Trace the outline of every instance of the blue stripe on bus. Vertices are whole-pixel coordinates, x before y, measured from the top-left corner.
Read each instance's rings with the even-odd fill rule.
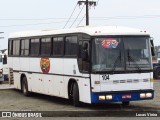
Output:
[[[105,95],[105,91],[102,95],[102,93],[96,93],[92,92],[91,95],[91,103],[101,103],[116,102],[121,102],[130,101],[145,100],[153,99],[154,97],[154,91],[149,91],[145,92],[147,91],[143,92],[144,91],[136,92],[127,92],[126,90],[125,94],[123,91],[123,93],[119,92],[121,93],[111,93],[113,94],[106,93]],[[152,97],[150,98],[140,98],[140,93],[152,93]],[[99,100],[99,96],[106,96],[107,95],[112,95],[112,100]],[[124,95],[129,95],[127,94],[131,94],[131,98],[125,98],[125,99],[121,97]]]

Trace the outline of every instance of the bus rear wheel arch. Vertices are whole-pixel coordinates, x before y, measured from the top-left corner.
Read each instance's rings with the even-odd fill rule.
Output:
[[[28,90],[28,84],[27,79],[25,75],[24,74],[21,78],[21,88],[22,92],[25,96],[29,96],[30,94],[30,92]]]

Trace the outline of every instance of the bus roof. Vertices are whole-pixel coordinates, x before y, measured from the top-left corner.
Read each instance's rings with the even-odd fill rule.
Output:
[[[36,36],[53,35],[61,34],[78,33],[84,33],[92,36],[107,35],[149,35],[149,33],[148,32],[144,30],[131,28],[127,27],[117,26],[103,26],[95,27],[88,26],[84,27],[81,27],[68,29],[52,30],[40,30],[24,31],[12,33],[10,34],[9,38],[15,38]]]

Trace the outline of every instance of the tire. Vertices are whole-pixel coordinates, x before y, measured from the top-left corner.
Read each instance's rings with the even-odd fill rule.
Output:
[[[22,88],[22,92],[25,96],[29,96],[30,94],[29,90],[28,92],[28,87],[27,78],[25,77],[23,77],[22,81],[22,85],[21,90]]]
[[[154,75],[156,79],[160,79],[160,68],[157,68],[155,71]]]
[[[127,106],[131,103],[128,101],[124,102],[122,102],[123,107],[124,106]]]
[[[75,107],[79,107],[80,105],[79,97],[79,93],[78,84],[75,82],[73,86],[73,104]]]

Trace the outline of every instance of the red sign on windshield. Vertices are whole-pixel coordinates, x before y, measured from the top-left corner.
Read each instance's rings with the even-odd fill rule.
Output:
[[[101,44],[104,48],[116,48],[117,47],[119,43],[116,39],[112,38],[108,38],[108,39],[103,40]]]

